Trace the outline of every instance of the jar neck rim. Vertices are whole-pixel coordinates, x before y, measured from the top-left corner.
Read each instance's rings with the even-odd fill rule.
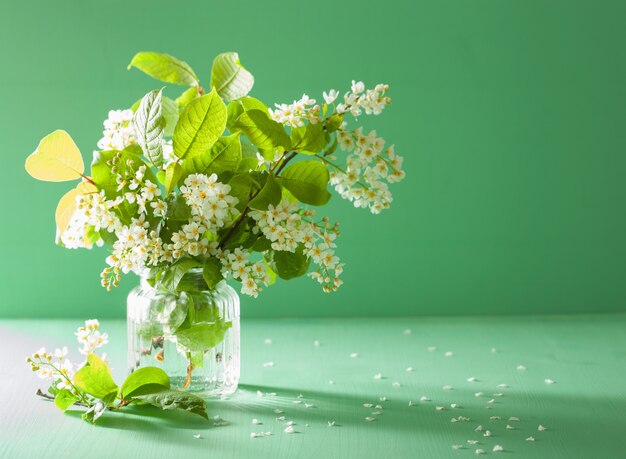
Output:
[[[181,277],[179,287],[182,283],[182,287],[188,287],[180,289],[180,291],[192,290],[201,291],[216,291],[222,289],[228,285],[225,280],[222,280],[215,285],[212,289],[208,287],[204,278],[202,268],[192,268]],[[146,289],[159,289],[159,283],[153,286],[148,281],[149,275],[149,271],[147,270],[140,274],[140,285]]]

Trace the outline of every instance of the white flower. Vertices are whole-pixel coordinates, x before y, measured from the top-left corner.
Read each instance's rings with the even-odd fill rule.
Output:
[[[118,200],[107,200],[104,191],[97,193],[92,193],[81,195],[76,198],[76,209],[65,232],[57,237],[63,245],[68,248],[91,248],[92,245],[86,237],[87,232],[91,226],[96,232],[103,228],[113,232],[120,228],[121,224],[117,216],[112,209],[120,204]]]
[[[160,217],[165,217],[167,212],[167,204],[165,201],[161,200],[156,200],[152,202],[151,201],[150,205],[153,209],[153,212],[155,216]]]
[[[314,99],[310,99],[308,95],[304,94],[301,99],[290,104],[275,104],[276,109],[268,109],[271,118],[278,122],[291,127],[296,127],[303,126],[306,119],[313,124],[317,123],[319,120],[319,114],[320,108]]]
[[[314,215],[314,211],[301,211],[297,204],[285,200],[275,207],[270,205],[267,211],[256,211],[250,212],[250,217],[256,221],[258,230],[271,242],[272,249],[279,251],[295,252],[301,244],[304,248],[304,254],[318,265],[318,270],[310,273],[309,276],[321,284],[324,291],[328,292],[336,290],[343,282],[339,279],[343,266],[335,255],[333,250],[336,246],[334,242],[337,235],[337,225],[331,227],[327,223],[327,219],[323,218],[321,224],[314,223],[311,219]]]
[[[149,180],[146,180],[143,187],[141,191],[142,196],[145,201],[150,201],[157,197],[161,195],[161,191],[157,185],[153,183]]]
[[[104,121],[104,127],[103,136],[98,142],[97,146],[102,150],[122,150],[128,146],[136,143],[136,135],[132,123],[133,114],[132,110],[111,110],[108,115],[108,119]]]
[[[36,376],[43,380],[50,380],[54,382],[59,390],[69,386],[68,380],[72,379],[74,374],[73,370],[74,366],[67,358],[67,347],[60,349],[56,349],[53,354],[47,353],[43,347],[26,359],[31,366],[31,370],[35,372]]]
[[[217,175],[213,173],[210,177],[203,174],[191,174],[185,180],[184,184],[180,189],[182,195],[191,209],[191,213],[195,218],[204,228],[203,232],[208,231],[214,235],[219,229],[230,223],[237,212],[234,207],[239,200],[229,195],[231,189],[229,185],[217,181]]]
[[[359,94],[361,93],[365,90],[364,83],[360,81],[358,82],[357,82],[354,80],[352,80],[352,82],[351,89],[354,94]]]
[[[328,93],[324,91],[323,93],[323,97],[327,105],[328,104],[332,104],[337,98],[339,94],[340,93],[336,90],[334,89],[330,89]]]

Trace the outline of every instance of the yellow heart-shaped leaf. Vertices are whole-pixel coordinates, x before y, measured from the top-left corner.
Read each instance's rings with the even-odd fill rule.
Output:
[[[63,195],[58,204],[56,209],[55,216],[57,228],[57,234],[60,236],[66,231],[73,215],[77,208],[76,200],[77,196],[95,192],[97,192],[97,188],[93,184],[86,182],[80,182],[75,188]]]
[[[68,133],[62,130],[57,130],[46,136],[41,140],[37,148],[26,160],[25,167],[27,172],[33,177],[40,180],[56,182],[72,180],[80,178],[84,171],[84,164],[80,151]]]

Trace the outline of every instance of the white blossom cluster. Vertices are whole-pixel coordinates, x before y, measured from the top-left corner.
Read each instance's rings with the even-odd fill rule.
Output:
[[[66,389],[73,389],[71,382],[73,378],[76,366],[67,358],[68,351],[67,347],[55,350],[52,354],[47,352],[45,348],[40,349],[25,360],[30,364],[32,370],[40,379],[53,381],[57,390]],[[77,329],[75,334],[82,347],[79,351],[84,355],[88,355],[92,353],[97,349],[108,343],[108,334],[99,332],[99,321],[94,319],[86,321],[84,326]]]
[[[97,145],[100,150],[122,150],[128,146],[136,143],[136,135],[132,124],[133,114],[133,110],[127,109],[125,110],[111,110],[108,114],[108,118],[103,122],[104,126],[103,137],[98,141]]]
[[[345,170],[330,170],[330,183],[342,197],[354,203],[355,207],[369,208],[372,213],[376,214],[389,207],[393,199],[387,183],[397,183],[405,177],[405,173],[402,169],[403,158],[395,153],[393,145],[385,149],[385,140],[377,136],[376,131],[370,131],[366,136],[361,128],[351,131],[345,130],[345,124],[337,133],[338,143],[341,149],[350,153],[346,162],[347,166]]]
[[[270,115],[273,120],[290,127],[299,127],[304,125],[304,121],[306,120],[315,125],[320,119],[320,106],[316,104],[315,99],[311,99],[308,95],[304,94],[301,99],[293,102],[292,104],[275,104],[276,110],[268,109]]]
[[[53,354],[48,353],[43,347],[26,359],[27,363],[29,363],[33,372],[42,380],[53,380],[60,379],[56,387],[59,390],[69,386],[69,381],[71,381],[74,375],[74,364],[66,357],[68,350],[66,346],[61,349],[56,349]]]
[[[364,82],[352,80],[351,91],[346,92],[342,103],[337,104],[336,109],[338,114],[349,113],[356,117],[361,115],[363,111],[368,115],[378,115],[382,113],[385,107],[391,103],[391,98],[385,95],[389,89],[388,84],[377,84],[374,89],[365,89]],[[326,102],[330,104],[335,100],[338,95],[337,91],[331,90],[328,95],[324,93]]]
[[[118,186],[118,191],[122,191],[126,186],[130,190],[124,196],[126,201],[132,204],[137,202],[138,208],[138,214],[143,215],[147,214],[147,206],[148,202],[152,208],[156,216],[164,216],[167,210],[167,205],[164,200],[158,199],[162,193],[158,185],[145,178],[145,174],[147,169],[147,165],[141,165],[130,179],[128,176],[117,175],[116,179]]]
[[[103,286],[110,290],[112,285],[117,287],[121,271],[125,274],[132,271],[139,274],[143,271],[145,266],[153,266],[159,263],[164,255],[163,241],[157,235],[155,231],[149,231],[149,225],[143,214],[138,218],[133,218],[129,226],[124,226],[116,233],[117,239],[113,245],[113,253],[105,260],[111,268],[105,268],[101,274]]]
[[[327,218],[323,218],[320,224],[311,220],[315,215],[314,210],[301,210],[297,204],[285,200],[275,207],[270,205],[267,211],[254,211],[249,214],[257,223],[256,230],[261,232],[271,243],[273,250],[295,252],[299,245],[304,246],[304,254],[312,260],[318,267],[317,271],[307,274],[322,285],[325,292],[335,291],[342,283],[340,277],[344,266],[334,252],[336,245],[334,241],[339,232],[337,223],[331,227]]]
[[[114,200],[107,200],[103,191],[76,196],[77,207],[72,217],[66,230],[59,236],[60,240],[64,247],[72,249],[81,248],[91,248],[93,244],[87,239],[86,231],[88,227],[93,227],[94,231],[98,231],[102,228],[112,232],[118,231],[121,226],[119,219],[112,210],[116,206],[120,203],[121,198]],[[99,240],[95,243],[101,245],[103,241]]]
[[[230,185],[221,183],[217,181],[217,174],[212,174],[209,176],[202,174],[191,174],[184,180],[184,185],[180,187],[181,194],[185,199],[190,208],[195,221],[202,225],[208,231],[214,234],[226,224],[230,222],[235,211],[234,206],[238,203],[238,199],[229,195],[231,189]]]
[[[101,347],[108,343],[108,333],[101,333],[99,329],[100,325],[97,319],[86,320],[84,326],[78,328],[75,334],[79,343],[83,347],[78,351],[84,355],[88,355],[94,353],[96,349]]]
[[[257,297],[263,286],[269,286],[270,278],[267,273],[263,263],[250,260],[251,252],[237,248],[232,251],[226,250],[216,254],[222,263],[222,273],[225,277],[230,276],[242,282],[241,292],[250,296]]]

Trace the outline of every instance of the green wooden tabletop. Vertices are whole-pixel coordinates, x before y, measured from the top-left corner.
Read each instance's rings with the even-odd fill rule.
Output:
[[[280,458],[335,458],[406,457],[447,458],[474,457],[479,447],[488,455],[504,454],[533,458],[626,458],[623,436],[626,420],[626,314],[577,316],[304,320],[247,320],[242,325],[242,375],[240,391],[231,399],[210,402],[210,422],[184,413],[149,412],[149,416],[108,412],[95,427],[82,421],[78,410],[64,414],[33,393],[42,383],[31,373],[23,358],[43,345],[50,348],[73,344],[73,332],[79,320],[0,321],[0,458],[161,458],[165,457]],[[104,321],[101,329],[109,332],[111,343],[104,348],[118,380],[125,374],[125,325],[123,321]],[[284,433],[287,421],[294,421],[295,434]],[[252,432],[272,432],[271,436],[252,438]],[[503,446],[504,452],[492,451],[497,444]],[[257,418],[262,424],[251,424]]]

